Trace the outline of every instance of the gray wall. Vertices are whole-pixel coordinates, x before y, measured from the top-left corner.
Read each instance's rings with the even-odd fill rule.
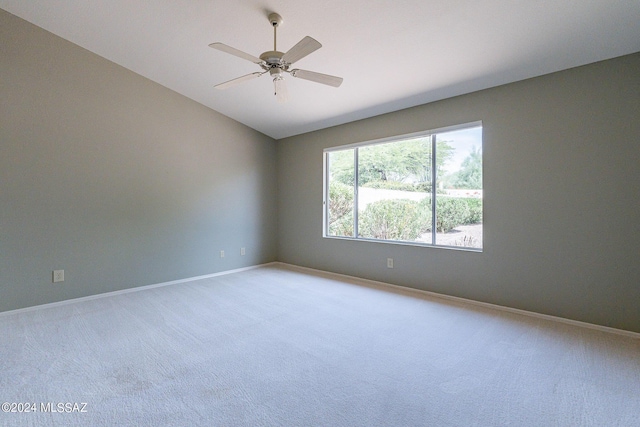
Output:
[[[272,139],[5,12],[0,10],[0,311],[121,289],[187,278],[276,260],[276,143]],[[53,269],[65,269],[65,283],[51,283]],[[246,247],[246,256],[240,257],[240,247]],[[220,259],[219,251],[225,249],[227,257]]]
[[[279,230],[279,261],[351,275],[552,315],[640,332],[640,208],[640,53],[466,95],[278,141]],[[322,239],[322,148],[476,121],[484,121],[484,251],[480,253],[444,249],[328,239]],[[395,269],[386,269],[386,257],[395,258]]]

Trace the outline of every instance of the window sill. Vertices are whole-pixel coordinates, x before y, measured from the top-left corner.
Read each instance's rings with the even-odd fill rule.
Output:
[[[358,242],[377,243],[394,245],[407,246],[442,249],[460,251],[482,253],[484,248],[480,248],[457,246],[435,245],[433,244],[420,242],[402,241],[398,241],[364,238],[357,238],[342,236],[334,236],[324,235],[323,238],[335,240],[349,241]]]

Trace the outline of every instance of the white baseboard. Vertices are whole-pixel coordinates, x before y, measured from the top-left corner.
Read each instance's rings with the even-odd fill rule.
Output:
[[[324,275],[329,277],[346,279],[368,285],[391,288],[403,291],[456,302],[469,304],[473,305],[521,315],[567,324],[584,328],[626,336],[633,338],[640,339],[640,333],[585,322],[549,315],[483,302],[473,300],[429,291],[406,287],[378,281],[337,273],[305,267],[279,262],[272,263],[272,264],[284,266],[290,269]]]
[[[259,268],[275,264],[277,262],[271,262],[252,266],[218,272],[216,273],[171,281],[155,284],[129,288],[76,298],[49,303],[12,310],[0,312],[0,316],[21,313],[48,308],[70,304],[102,298],[130,293],[167,286],[216,277],[245,271]]]
[[[429,291],[406,287],[378,281],[291,264],[278,261],[236,269],[223,271],[211,274],[125,289],[39,305],[1,312],[0,316],[15,314],[70,304],[118,295],[200,280],[271,266],[282,266],[289,269],[317,274],[336,279],[346,279],[366,285],[390,288],[420,295],[425,295],[430,297],[478,306],[497,310],[571,325],[589,329],[621,335],[633,338],[640,339],[640,333],[580,321],[513,308]]]

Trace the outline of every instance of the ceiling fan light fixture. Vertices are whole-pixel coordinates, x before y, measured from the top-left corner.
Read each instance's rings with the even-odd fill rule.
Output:
[[[288,100],[288,91],[286,86],[284,77],[282,75],[282,70],[278,69],[273,69],[271,73],[273,77],[274,89],[274,94],[278,102],[283,103]]]

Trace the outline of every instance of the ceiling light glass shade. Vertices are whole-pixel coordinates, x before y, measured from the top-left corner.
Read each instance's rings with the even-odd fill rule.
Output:
[[[274,85],[275,94],[278,102],[283,103],[288,100],[288,93],[286,85],[284,79],[281,75],[275,75],[273,79]]]

